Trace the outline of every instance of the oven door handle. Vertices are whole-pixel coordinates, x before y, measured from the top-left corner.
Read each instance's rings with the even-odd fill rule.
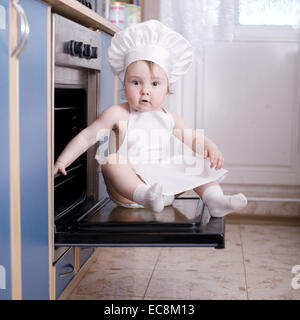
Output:
[[[20,24],[21,38],[18,43],[16,47],[11,54],[12,57],[15,56],[18,58],[22,52],[26,44],[28,37],[30,31],[28,21],[25,13],[21,5],[13,0],[12,3],[18,14],[18,16],[20,19]]]

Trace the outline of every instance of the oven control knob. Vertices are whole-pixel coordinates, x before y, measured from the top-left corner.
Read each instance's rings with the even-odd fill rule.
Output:
[[[97,59],[98,57],[98,47],[92,47],[91,59]]]
[[[84,47],[83,56],[89,59],[91,58],[92,50],[92,48],[90,44],[84,44]]]
[[[70,49],[69,51],[72,56],[78,55],[80,57],[84,56],[83,55],[84,48],[83,47],[83,42],[79,42],[72,40],[71,40],[69,44],[69,49]]]

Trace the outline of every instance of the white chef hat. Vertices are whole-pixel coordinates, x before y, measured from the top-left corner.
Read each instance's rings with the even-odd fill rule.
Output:
[[[116,33],[112,39],[110,48],[108,50],[108,57],[113,73],[118,76],[123,84],[126,69],[131,63],[140,60],[146,60],[151,61],[157,64],[166,72],[170,86],[182,75],[188,70],[192,63],[193,57],[193,50],[191,45],[183,36],[169,28],[157,20],[149,20],[145,22],[136,24]]]

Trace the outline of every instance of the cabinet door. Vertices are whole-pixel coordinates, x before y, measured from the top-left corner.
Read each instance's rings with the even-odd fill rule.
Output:
[[[47,5],[39,0],[20,0],[20,4],[23,8],[28,20],[30,31],[26,45],[19,59],[19,108],[20,130],[20,182],[21,204],[21,226],[22,260],[22,299],[49,299],[49,259],[48,236],[48,167],[47,144],[47,84],[47,63],[47,34],[52,32],[47,29]]]
[[[70,248],[60,259],[56,264],[56,298],[58,298],[69,283],[74,277],[74,248]]]
[[[0,148],[1,152],[0,161],[0,206],[1,210],[0,217],[0,299],[11,299],[11,286],[10,263],[11,259],[10,246],[10,205],[9,201],[10,197],[9,186],[10,188],[9,179],[9,97],[9,89],[8,85],[9,77],[9,45],[8,13],[9,1],[5,0],[0,2],[0,70],[1,68],[0,77]]]

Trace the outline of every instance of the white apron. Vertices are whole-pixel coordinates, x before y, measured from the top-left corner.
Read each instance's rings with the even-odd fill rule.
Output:
[[[170,144],[174,126],[174,120],[172,115],[165,109],[161,111],[138,112],[130,108],[127,131],[124,140],[117,153],[128,159],[135,172],[141,177],[144,182],[150,186],[157,182],[163,186],[163,195],[174,195],[213,181],[222,181],[228,171],[224,169],[215,170],[214,168],[210,168],[210,161],[199,156],[194,156],[191,151],[189,155],[177,154],[175,155],[171,153],[172,147]]]

